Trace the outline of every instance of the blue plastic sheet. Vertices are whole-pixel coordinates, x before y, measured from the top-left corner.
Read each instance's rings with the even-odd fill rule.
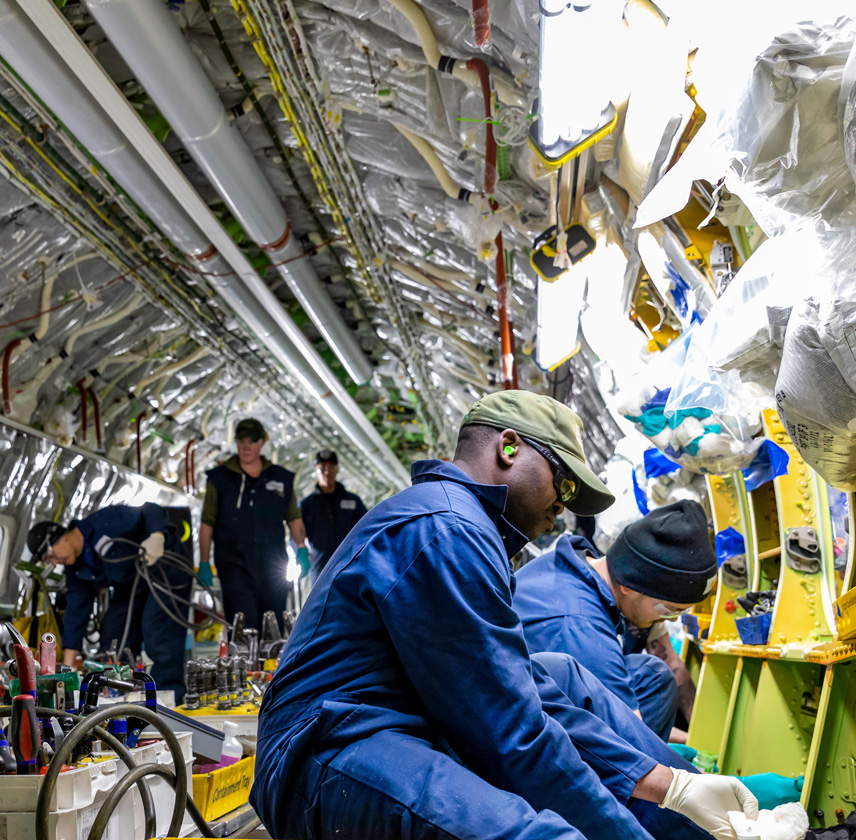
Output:
[[[747,491],[752,491],[779,476],[786,474],[788,470],[789,456],[785,450],[773,442],[766,439],[762,444],[751,464],[742,471]]]
[[[666,267],[668,274],[673,286],[670,291],[680,317],[685,319],[689,311],[688,296],[690,290],[689,286],[683,278],[670,262],[666,262]]]
[[[633,491],[638,510],[644,515],[648,515],[649,511],[647,496],[646,492],[638,486],[635,470],[631,469]]]
[[[670,459],[664,454],[655,448],[651,448],[644,452],[644,465],[647,478],[654,478],[674,472],[681,468],[680,464],[676,463]]]
[[[643,413],[655,408],[663,408],[666,404],[672,388],[664,388],[666,389],[656,390],[654,396],[647,402],[640,407]]]
[[[745,554],[745,544],[743,536],[735,529],[730,527],[715,534],[715,551],[717,558],[718,565],[720,566],[727,560],[733,557]]]

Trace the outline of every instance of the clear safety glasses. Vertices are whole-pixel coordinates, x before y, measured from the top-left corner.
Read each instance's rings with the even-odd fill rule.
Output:
[[[653,609],[662,620],[674,620],[685,614],[689,613],[694,608],[691,606],[680,609],[661,603],[657,603],[653,605]]]
[[[574,500],[578,493],[578,484],[565,470],[560,460],[550,449],[528,438],[520,437],[526,444],[534,449],[546,459],[552,468],[554,488],[557,494],[557,498],[565,505]]]

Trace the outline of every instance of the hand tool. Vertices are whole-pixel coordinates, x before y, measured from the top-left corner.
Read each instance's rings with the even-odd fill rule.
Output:
[[[186,690],[184,702],[185,709],[190,710],[195,710],[200,708],[200,697],[202,693],[201,680],[202,682],[202,670],[199,664],[196,660],[188,660],[185,664],[185,680]]]
[[[229,695],[228,674],[228,663],[226,657],[218,657],[216,669],[217,679],[217,706],[218,710],[227,710],[231,708],[231,704]]]
[[[35,700],[30,694],[22,694],[13,698],[12,705],[11,727],[12,745],[17,761],[17,771],[19,775],[33,775],[38,772],[37,759],[40,743],[39,729],[35,711]]]
[[[0,771],[4,775],[13,775],[17,773],[17,763],[15,757],[2,729],[0,729]]]
[[[21,687],[21,692],[30,694],[35,702],[37,694],[35,663],[32,653],[24,638],[12,624],[8,622],[4,625],[16,641],[13,647],[18,677]]]
[[[57,641],[55,636],[51,633],[44,633],[41,638],[39,657],[40,666],[39,675],[52,675],[56,673],[56,649]]]

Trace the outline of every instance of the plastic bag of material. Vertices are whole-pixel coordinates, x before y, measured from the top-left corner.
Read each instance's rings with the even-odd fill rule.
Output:
[[[829,484],[849,492],[856,491],[856,301],[829,299],[824,302],[811,298],[795,307],[788,325],[776,391],[777,408],[788,433],[802,456]]]
[[[726,189],[741,198],[768,236],[810,224],[818,229],[845,228],[856,223],[856,185],[851,174],[853,136],[846,133],[854,124],[845,122],[845,107],[852,91],[852,80],[844,72],[856,38],[856,22],[843,2],[810,10],[815,19],[787,25],[754,58],[742,85],[721,98],[726,105],[706,123],[678,163],[652,191],[640,208],[636,222],[638,228],[679,210],[686,201],[692,181],[701,177],[714,183],[724,175]],[[732,62],[732,57],[719,49],[718,62]]]
[[[755,439],[761,428],[757,411],[735,411],[728,401],[722,400],[720,406],[708,394],[708,403],[717,407],[692,407],[670,411],[667,406],[673,384],[678,380],[685,365],[694,364],[692,356],[693,337],[697,327],[685,333],[668,347],[639,376],[633,388],[625,388],[618,395],[614,409],[631,422],[668,458],[693,472],[719,474],[741,469],[750,463],[761,441]]]
[[[694,328],[692,344],[687,359],[673,385],[666,412],[702,408],[737,416],[775,406],[774,391],[780,363],[785,329],[793,304],[804,296],[807,278],[823,273],[824,253],[818,239],[809,233],[784,235],[765,241],[739,271],[702,324]]]

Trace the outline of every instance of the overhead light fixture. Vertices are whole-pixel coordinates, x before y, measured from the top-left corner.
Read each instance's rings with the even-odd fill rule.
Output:
[[[537,283],[537,316],[535,361],[537,366],[545,371],[554,370],[574,355],[580,348],[578,338],[580,317],[584,302],[587,283],[587,271],[580,265],[571,269],[555,281],[548,282],[539,277]]]
[[[621,5],[613,0],[540,0],[540,21],[539,97],[537,103],[537,118],[530,127],[529,144],[533,151],[549,169],[557,168],[580,154],[606,136],[615,128],[618,116],[610,100],[611,74],[609,70],[609,58],[604,55],[604,47],[609,41],[610,27],[620,19]]]

